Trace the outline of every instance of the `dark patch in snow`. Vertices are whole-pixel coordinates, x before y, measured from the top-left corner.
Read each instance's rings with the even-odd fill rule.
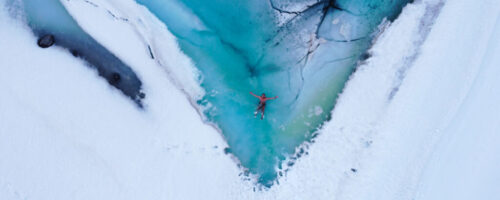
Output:
[[[147,46],[151,59],[155,59],[154,55],[150,46],[150,45]]]
[[[78,51],[74,49],[71,49],[69,50],[71,54],[75,57],[79,57],[79,52]]]
[[[231,150],[229,147],[225,147],[227,148],[224,148],[224,152],[226,155],[233,152]]]
[[[109,10],[106,10],[108,14],[114,18],[114,19],[123,21],[128,22],[128,19],[123,17],[118,17],[113,13]]]
[[[443,0],[433,4],[427,5],[424,16],[420,23],[419,28],[419,33],[420,37],[415,43],[415,48],[419,48],[423,44],[427,37],[434,23],[436,18],[444,4]],[[394,85],[391,91],[388,96],[388,100],[391,101],[395,96],[398,92],[400,87],[403,83],[404,78],[405,79],[407,71],[410,69],[414,61],[419,57],[419,49],[412,54],[406,57],[404,63],[396,73],[396,80],[394,80]]]
[[[108,81],[111,85],[116,86],[121,80],[121,75],[118,73],[114,72],[108,77],[107,78]]]
[[[365,145],[366,147],[370,147],[372,145],[373,141],[371,140],[367,141],[366,140]]]
[[[84,0],[85,2],[95,7],[100,7],[98,5],[90,1],[86,0]]]
[[[141,92],[139,92],[138,96],[140,99],[144,99],[146,97],[145,93]]]

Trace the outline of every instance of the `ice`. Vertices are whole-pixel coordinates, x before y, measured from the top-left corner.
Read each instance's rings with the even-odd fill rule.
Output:
[[[310,140],[313,133],[328,119],[336,99],[360,57],[370,45],[371,40],[383,18],[393,19],[408,1],[389,2],[385,1],[311,1],[305,2],[283,1],[220,1],[216,2],[198,1],[149,1],[137,0],[167,25],[170,31],[177,36],[182,50],[191,57],[202,74],[202,87],[208,92],[198,103],[211,123],[215,123],[225,137],[230,146],[231,151],[249,172],[258,176],[261,184],[268,186],[272,185],[277,176],[277,168],[285,158],[299,156],[297,147],[305,141]],[[254,119],[253,115],[257,101],[249,92],[280,97],[267,103],[265,120]],[[329,23],[337,19],[337,24]]]
[[[79,25],[97,41],[130,66],[139,76],[148,95],[143,101],[146,109],[139,109],[97,74],[96,70],[85,67],[86,63],[59,46],[43,49],[36,46],[37,39],[27,27],[18,21],[14,22],[0,8],[0,93],[0,199],[398,199],[498,199],[498,159],[500,142],[498,137],[499,87],[498,26],[500,2],[496,0],[476,1],[472,0],[450,1],[420,0],[408,5],[393,23],[384,23],[382,34],[378,35],[368,53],[370,58],[362,62],[344,88],[333,111],[321,109],[331,114],[331,120],[323,125],[318,136],[301,146],[305,153],[298,159],[287,159],[295,164],[270,189],[259,190],[244,177],[229,156],[223,153],[227,145],[213,128],[202,122],[181,91],[193,96],[200,91],[194,87],[178,87],[178,83],[191,83],[193,65],[178,47],[173,36],[143,7],[130,0],[72,0],[62,2]],[[316,114],[316,104],[307,109],[307,116]],[[182,75],[175,70],[189,72]],[[151,60],[150,51],[156,57]],[[127,18],[127,22],[116,18]]]
[[[145,94],[141,93],[141,82],[133,70],[95,40],[82,29],[62,5],[59,0],[50,0],[46,1],[32,0],[9,0],[11,4],[16,4],[21,6],[24,11],[19,17],[25,18],[25,19],[33,31],[39,38],[49,34],[55,36],[55,44],[68,49],[73,56],[82,58],[88,62],[91,66],[96,68],[100,76],[104,77],[112,85],[128,96],[141,107],[141,100]]]

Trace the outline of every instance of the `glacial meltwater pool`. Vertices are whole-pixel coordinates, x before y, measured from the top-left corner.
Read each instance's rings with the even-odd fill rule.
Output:
[[[313,133],[328,119],[338,96],[356,65],[370,46],[374,32],[385,17],[390,20],[394,19],[410,0],[264,0],[246,1],[224,0],[209,1],[203,0],[136,0],[145,6],[160,19],[177,38],[184,53],[191,57],[203,76],[202,86],[208,93],[197,103],[206,108],[204,113],[210,122],[215,123],[222,132],[230,147],[229,151],[236,156],[248,173],[258,176],[258,182],[266,186],[272,186],[283,166],[293,166],[293,159],[304,150],[297,149],[304,141],[308,141],[313,137]],[[253,114],[259,101],[248,92],[265,93],[269,96],[279,96],[277,100],[272,100],[267,104],[265,120],[255,119]],[[289,163],[282,163],[287,158],[291,158]]]
[[[386,18],[390,20],[395,18],[410,0],[233,0],[136,0],[160,19],[177,38],[183,52],[192,59],[202,74],[201,86],[206,90],[206,95],[197,101],[207,119],[218,127],[229,144],[228,151],[238,159],[247,174],[256,177],[259,184],[269,187],[276,183],[278,175],[282,175],[304,151],[299,145],[312,140],[315,133],[330,116],[338,96],[359,61],[364,58],[379,24]],[[140,105],[141,93],[141,81],[130,68],[81,29],[64,8],[58,0],[39,1],[35,0],[23,0],[28,24],[39,37],[50,33],[55,36],[56,45],[69,49],[74,55],[82,58],[97,69],[100,75]],[[265,120],[253,117],[258,101],[249,92],[280,97],[267,103]]]

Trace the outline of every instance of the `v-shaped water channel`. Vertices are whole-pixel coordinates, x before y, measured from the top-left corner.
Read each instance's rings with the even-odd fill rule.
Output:
[[[204,113],[208,119],[220,128],[230,147],[230,152],[236,156],[248,172],[257,176],[259,183],[269,187],[274,183],[283,160],[296,153],[296,148],[302,143],[311,139],[313,134],[329,117],[338,95],[358,61],[370,46],[373,34],[384,18],[394,19],[409,0],[266,0],[246,1],[224,0],[211,1],[201,0],[136,0],[159,18],[178,39],[182,50],[193,59],[203,76],[202,86],[208,93],[197,103],[207,108]],[[256,119],[253,114],[259,101],[248,92],[280,97],[267,103],[265,120]]]
[[[265,186],[272,186],[285,159],[303,151],[296,149],[305,141],[309,141],[320,126],[329,119],[337,97],[351,73],[370,45],[374,33],[384,17],[394,19],[409,0],[259,0],[252,1],[222,0],[211,1],[201,0],[137,0],[166,24],[171,32],[177,37],[182,50],[187,55],[192,58],[203,77],[202,86],[208,93],[197,103],[205,109],[203,114],[221,130],[230,147],[229,151],[236,156],[248,173],[258,177],[258,182]],[[98,70],[99,74],[139,104],[144,97],[140,91],[141,82],[130,68],[81,29],[58,1],[14,0],[10,2],[23,2],[28,24],[39,37],[49,34],[55,36],[55,44],[69,49],[73,54],[86,60]],[[266,116],[262,121],[253,115],[259,101],[248,92],[280,97],[267,103]]]

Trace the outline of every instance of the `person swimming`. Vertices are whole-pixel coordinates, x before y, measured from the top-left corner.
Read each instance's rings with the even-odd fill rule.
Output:
[[[260,110],[261,114],[261,121],[264,117],[265,108],[266,104],[266,101],[271,100],[278,98],[278,96],[272,97],[270,98],[266,97],[265,93],[261,93],[263,94],[260,96],[257,95],[252,92],[249,93],[259,99],[259,103],[257,108],[254,114],[255,118],[256,117]]]

